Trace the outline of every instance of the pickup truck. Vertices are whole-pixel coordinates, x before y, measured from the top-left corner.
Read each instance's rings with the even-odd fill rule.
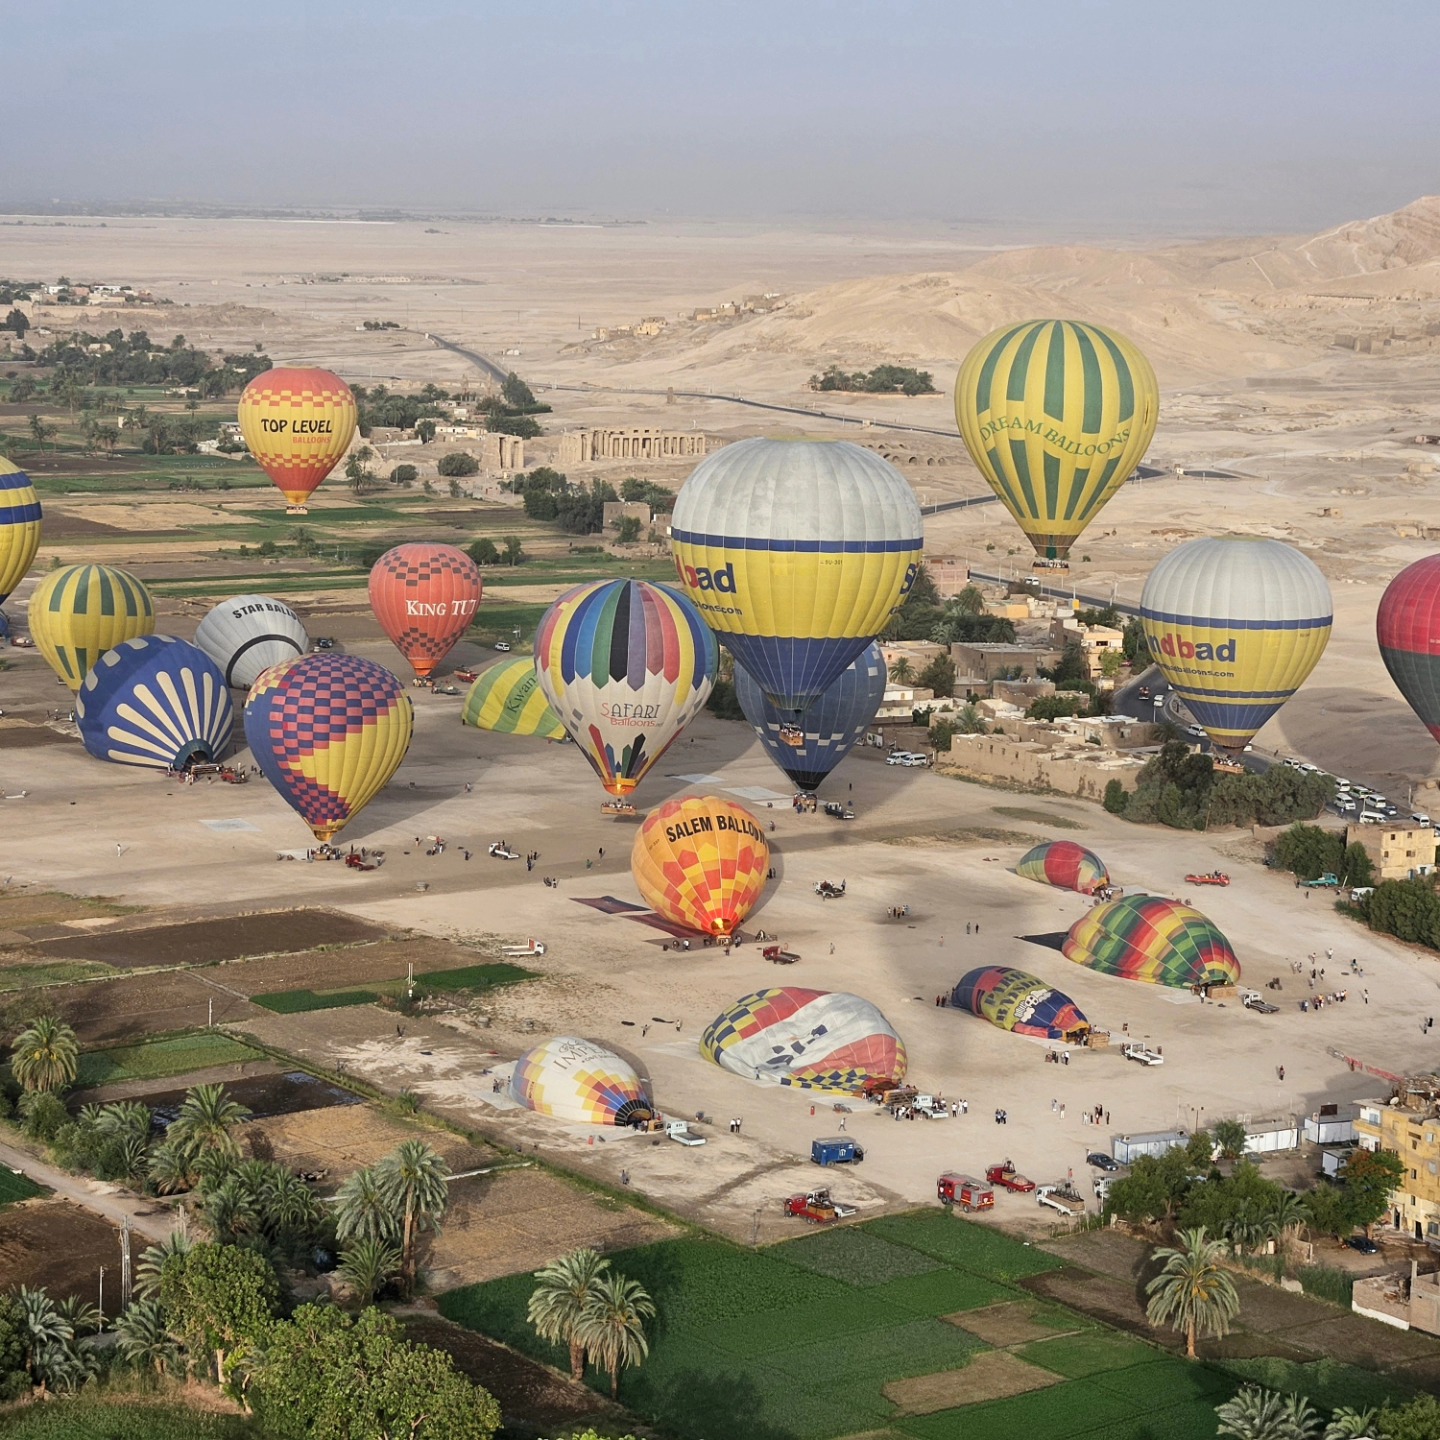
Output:
[[[1304,881],[1297,881],[1297,888],[1338,888],[1340,883],[1338,878],[1333,872],[1327,872],[1313,879]]]
[[[836,1202],[828,1189],[818,1189],[802,1194],[791,1195],[783,1203],[783,1213],[787,1216],[802,1218],[814,1224],[827,1224],[851,1217],[857,1213],[855,1207]]]
[[[1038,1204],[1054,1209],[1067,1216],[1079,1216],[1085,1214],[1085,1198],[1068,1183],[1039,1186],[1036,1192]]]
[[[1279,1007],[1265,1000],[1260,992],[1250,989],[1240,991],[1240,997],[1243,1007],[1263,1014],[1271,1014],[1278,1013]]]
[[[926,1094],[920,1094],[915,1096],[911,1104],[916,1113],[928,1119],[944,1119],[949,1118],[949,1109],[946,1103]]]
[[[1164,1061],[1163,1055],[1141,1043],[1133,1043],[1123,1046],[1122,1053],[1125,1058],[1147,1066],[1163,1065]]]
[[[705,1137],[700,1136],[691,1131],[686,1121],[674,1121],[666,1124],[665,1133],[668,1138],[680,1144],[691,1147],[701,1146],[706,1143]]]
[[[986,1171],[986,1181],[992,1185],[998,1185],[1013,1193],[1033,1193],[1037,1188],[1035,1183],[1014,1169],[1013,1165],[1008,1159],[1002,1163],[989,1166]]]

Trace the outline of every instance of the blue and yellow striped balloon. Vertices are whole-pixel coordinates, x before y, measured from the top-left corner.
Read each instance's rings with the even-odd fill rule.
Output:
[[[42,580],[29,599],[28,618],[31,637],[53,671],[73,691],[78,691],[89,670],[105,652],[125,641],[152,633],[156,624],[150,594],[137,578],[121,569],[97,565],[73,565],[51,573]]]
[[[39,546],[42,521],[42,510],[36,491],[28,476],[4,458],[0,456],[0,603],[4,602],[24,577],[33,562]]]

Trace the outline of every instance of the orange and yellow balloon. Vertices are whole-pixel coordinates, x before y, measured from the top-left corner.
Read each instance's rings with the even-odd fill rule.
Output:
[[[344,381],[328,370],[313,368],[274,368],[253,378],[241,395],[237,411],[240,428],[250,452],[284,496],[290,513],[304,513],[307,501],[347,450],[356,429],[358,415],[355,397]]]
[[[762,894],[769,871],[769,847],[761,823],[745,807],[715,796],[670,801],[649,814],[638,832],[632,852],[632,875],[644,900],[667,920],[705,934],[728,938],[749,913]]]

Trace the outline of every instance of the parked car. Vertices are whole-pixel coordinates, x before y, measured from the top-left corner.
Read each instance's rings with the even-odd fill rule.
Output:
[[[511,651],[512,647],[508,642],[501,641],[497,641],[494,646],[494,651],[502,653],[507,653]]]
[[[1147,686],[1140,686],[1138,692],[1138,698],[1141,700],[1150,700],[1152,696],[1151,688]]]
[[[1353,1235],[1347,1238],[1346,1245],[1359,1253],[1366,1255],[1374,1255],[1379,1253],[1380,1248],[1371,1238],[1363,1235]]]
[[[1431,817],[1422,812],[1412,812],[1410,817],[1411,821],[1418,825],[1429,826],[1432,824]]]
[[[1117,1172],[1120,1168],[1119,1164],[1109,1155],[1102,1152],[1090,1152],[1086,1157],[1086,1164],[1106,1172]]]
[[[314,639],[313,646],[314,650],[319,651],[327,651],[334,648],[336,641],[334,637],[321,636]]]

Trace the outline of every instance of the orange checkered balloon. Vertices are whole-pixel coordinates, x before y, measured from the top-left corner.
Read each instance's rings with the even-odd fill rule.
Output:
[[[632,875],[642,896],[652,908],[671,921],[706,934],[727,938],[743,921],[764,890],[769,867],[769,847],[761,823],[741,805],[715,797],[700,797],[668,802],[649,814],[637,835],[632,853]]]
[[[238,406],[238,421],[248,449],[295,511],[303,511],[307,501],[347,450],[357,426],[357,405],[351,390],[336,374],[319,368],[274,368],[253,378],[243,391]]]

